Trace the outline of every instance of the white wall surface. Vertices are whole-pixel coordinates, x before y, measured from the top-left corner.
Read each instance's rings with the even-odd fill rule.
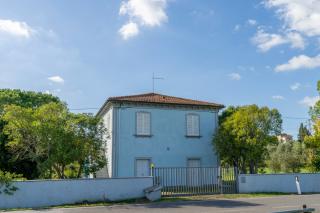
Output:
[[[105,145],[106,150],[105,155],[107,160],[107,164],[100,170],[96,173],[96,177],[101,178],[107,178],[112,177],[112,150],[113,152],[112,148],[113,128],[113,107],[110,107],[106,113],[102,117],[104,125],[107,130],[105,137],[106,144]]]
[[[62,180],[52,180],[30,181],[18,181],[13,184],[20,189],[12,195],[8,195],[0,194],[0,209],[13,208],[41,207],[58,205],[79,203],[85,201],[91,202],[106,201],[116,201],[144,197],[144,189],[153,185],[152,177],[142,177],[138,178],[123,178],[101,179],[84,179]]]
[[[299,177],[301,189],[302,193],[311,193],[320,192],[320,174],[264,174],[244,175],[242,174],[238,176],[239,180],[239,192],[242,193],[268,192],[297,193],[296,183],[295,179],[297,175]]]

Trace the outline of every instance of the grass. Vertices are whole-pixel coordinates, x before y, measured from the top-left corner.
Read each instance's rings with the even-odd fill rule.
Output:
[[[258,171],[258,174],[285,174],[289,173],[287,174],[293,173],[293,172],[277,171],[279,172],[272,171],[270,168],[266,167],[267,168],[262,168],[262,170]],[[313,173],[313,171],[308,168],[301,168],[300,172],[295,172],[298,173]]]
[[[260,197],[267,197],[284,195],[288,195],[289,194],[281,193],[252,193],[250,194],[228,194],[206,195],[191,196],[171,197],[164,197],[160,200],[153,203],[167,202],[186,201],[202,201],[206,200],[225,199],[249,198]],[[128,200],[113,202],[110,201],[106,202],[93,202],[95,203],[85,201],[81,203],[69,204],[56,206],[52,206],[39,208],[29,208],[9,209],[0,209],[0,212],[18,211],[29,210],[42,210],[46,209],[65,208],[87,207],[108,206],[116,205],[139,204],[143,204],[152,203],[146,199],[130,199],[132,200]]]

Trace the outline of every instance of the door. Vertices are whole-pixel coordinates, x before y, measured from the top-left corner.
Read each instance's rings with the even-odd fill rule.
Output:
[[[135,175],[138,177],[146,176],[150,176],[151,175],[150,172],[150,159],[137,159],[136,162],[136,168]]]
[[[200,172],[201,168],[200,168],[201,166],[200,159],[188,159],[187,163],[188,171],[188,185],[191,186],[199,186],[200,178],[199,176],[201,171]]]

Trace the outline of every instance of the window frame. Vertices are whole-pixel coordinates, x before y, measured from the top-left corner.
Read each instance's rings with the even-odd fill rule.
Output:
[[[135,118],[135,134],[133,134],[137,137],[151,137],[152,135],[152,121],[151,112],[145,111],[138,111],[134,114],[136,115]],[[138,114],[141,113],[149,114],[149,134],[142,134],[138,133]]]
[[[152,157],[135,157],[134,160],[134,177],[140,177],[138,176],[137,175],[137,161],[140,160],[148,160],[149,162],[149,174],[151,177],[152,171],[151,167],[152,163]],[[146,175],[145,177],[147,177]]]
[[[200,115],[196,113],[187,113],[185,117],[185,123],[186,133],[186,137],[193,138],[200,138],[201,136],[201,134],[200,129],[201,131],[200,124]],[[196,116],[198,119],[198,135],[189,135],[188,128],[188,116]]]

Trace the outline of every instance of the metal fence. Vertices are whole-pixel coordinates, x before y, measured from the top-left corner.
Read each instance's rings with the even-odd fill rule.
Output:
[[[162,185],[162,196],[198,195],[203,194],[212,194],[233,193],[237,193],[237,174],[236,169],[232,168],[214,167],[160,167],[152,169],[154,185]]]

